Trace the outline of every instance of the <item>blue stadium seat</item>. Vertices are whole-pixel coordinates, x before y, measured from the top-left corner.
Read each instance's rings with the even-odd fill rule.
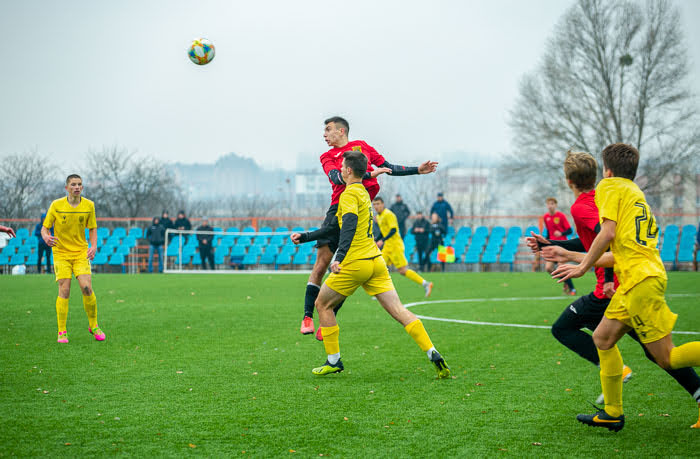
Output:
[[[105,227],[98,227],[97,230],[97,234],[98,238],[105,239],[110,236],[110,232],[109,228]]]
[[[182,248],[182,253],[183,257],[186,256],[193,256],[196,252],[197,254],[197,247],[195,246],[186,246]]]
[[[32,247],[25,245],[21,245],[17,250],[17,254],[20,254],[26,256],[30,255],[32,251]]]
[[[310,255],[313,250],[314,244],[314,242],[306,242],[308,243],[299,244],[297,253],[300,254]]]
[[[487,264],[492,264],[497,262],[499,251],[485,251],[482,257],[481,262]]]
[[[123,265],[125,261],[124,256],[123,254],[116,253],[110,257],[108,264],[111,265]]]
[[[1,254],[4,256],[9,257],[15,254],[16,253],[16,249],[15,246],[6,245],[8,246],[4,247],[0,253]]]
[[[123,245],[121,245],[116,248],[116,254],[127,255],[130,253],[130,247]]]
[[[309,264],[315,264],[317,257],[317,251],[314,250],[311,255],[309,259]]]
[[[122,244],[123,245],[130,247],[134,247],[137,245],[137,241],[136,237],[132,236],[128,236],[123,239]]]
[[[0,254],[0,266],[4,266],[9,264],[9,258],[5,255]]]
[[[275,235],[270,238],[269,244],[272,245],[280,246],[284,244],[288,239],[289,241],[289,237],[285,235]]]
[[[103,265],[107,263],[109,255],[105,253],[97,253],[94,258],[92,262],[93,265]]]
[[[166,252],[166,256],[178,256],[180,249],[180,247],[176,244],[171,244],[167,247]],[[184,247],[182,250],[184,251]]]
[[[32,253],[27,257],[26,264],[31,265],[36,265],[38,261],[38,255],[35,251],[35,253]]]
[[[258,254],[256,253],[249,253],[244,256],[242,260],[242,264],[248,266],[255,265],[257,264]]]
[[[200,266],[202,261],[199,252],[194,252],[192,255],[191,261],[193,265],[195,265]],[[183,254],[183,263],[184,265],[186,258],[187,260],[187,255]]]
[[[253,255],[257,256],[263,253],[263,246],[259,245],[253,245],[248,248],[248,250],[247,254],[249,255],[253,254]]]
[[[525,230],[524,235],[527,237],[531,236],[531,232],[534,232],[534,234],[540,234],[539,228],[535,226],[530,226]]]
[[[112,235],[112,236],[116,236],[121,239],[127,236],[126,228],[122,227],[117,227],[113,230]]]
[[[295,245],[285,245],[283,246],[282,246],[280,254],[287,254],[291,256],[295,254],[297,250],[297,246]]]
[[[223,233],[223,231],[224,231],[222,227],[220,227],[216,226],[218,227],[213,227],[213,231],[219,233]]]
[[[252,243],[252,237],[248,236],[239,236],[236,241],[236,245],[239,245],[247,247],[251,245]]]
[[[272,233],[273,231],[271,227],[267,226],[264,226],[260,228],[258,232],[263,233]]]
[[[179,268],[181,259],[182,261],[182,265],[189,265],[191,261],[192,257],[192,254],[184,254],[184,252],[182,257],[180,257],[176,256],[174,263],[175,268]]]
[[[183,246],[187,246],[196,247],[199,245],[199,242],[196,236],[197,235],[190,235],[190,237],[189,238],[185,238],[183,245]]]
[[[267,245],[268,240],[268,236],[256,236],[253,241],[253,243],[254,245],[263,246]]]
[[[116,247],[114,246],[108,245],[104,245],[98,248],[98,254],[104,254],[105,256],[109,256],[113,254]]]
[[[138,227],[131,227],[128,233],[128,236],[132,236],[137,239],[141,239],[143,236],[143,232],[142,228]],[[99,227],[98,229],[98,237],[99,235]]]
[[[220,239],[219,246],[228,247],[232,247],[235,243],[235,236],[226,234],[220,237]]]
[[[32,247],[36,247],[38,244],[38,239],[36,236],[32,235],[31,235],[24,241],[24,245],[27,245]]]
[[[292,228],[291,232],[304,232],[307,230],[303,227],[299,226]]]
[[[255,233],[256,231],[256,229],[255,228],[251,226],[246,226],[248,227],[243,228],[242,233]]]
[[[259,263],[265,265],[274,265],[276,260],[277,255],[274,251],[267,249],[263,254],[260,259]]]
[[[277,233],[288,233],[289,231],[289,229],[285,226],[280,226],[275,229],[276,234]]]
[[[20,228],[16,230],[16,234],[17,238],[25,239],[29,237],[29,232],[27,228]]]
[[[308,264],[309,253],[297,253],[293,258],[293,262],[291,262],[295,265],[301,265]]]
[[[464,262],[468,264],[472,264],[479,263],[479,261],[483,246],[478,246],[473,244],[469,246],[469,247],[465,256]]]
[[[121,240],[118,236],[112,235],[105,241],[105,245],[119,245],[121,241]]]
[[[225,233],[229,234],[233,234],[236,235],[240,234],[240,231],[238,227],[230,227],[226,229]]]
[[[225,259],[228,254],[224,252],[217,249],[214,254],[214,258],[215,262],[216,265],[220,265],[225,263]]]
[[[285,253],[284,251],[278,255],[276,259],[276,266],[283,265],[287,265],[291,264],[292,260],[292,254],[290,253]]]

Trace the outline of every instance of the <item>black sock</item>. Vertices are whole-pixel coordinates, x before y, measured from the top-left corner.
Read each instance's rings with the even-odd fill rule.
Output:
[[[304,316],[313,318],[313,314],[316,300],[320,291],[320,287],[310,283],[308,283],[306,289],[304,307]]]
[[[344,299],[333,309],[334,315],[337,315],[338,312],[341,307],[343,306],[345,299]]]
[[[581,324],[577,315],[567,308],[552,326],[552,333],[558,341],[568,348],[595,365],[599,365],[599,356],[591,335],[581,330]]]
[[[567,279],[565,282],[565,283],[571,291],[575,290],[574,285],[571,279]]]

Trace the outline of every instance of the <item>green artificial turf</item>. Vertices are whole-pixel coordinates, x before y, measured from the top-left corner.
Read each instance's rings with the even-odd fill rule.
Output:
[[[100,325],[107,335],[106,342],[96,342],[90,334],[76,282],[73,286],[68,322],[70,344],[56,344],[55,300],[57,288],[52,276],[0,276],[0,309],[3,318],[0,336],[0,455],[84,457],[101,455],[166,456],[200,455],[207,457],[253,456],[437,457],[460,456],[693,456],[699,452],[700,432],[688,427],[698,419],[698,405],[676,382],[645,358],[638,344],[626,337],[619,343],[624,360],[636,373],[623,392],[627,424],[620,433],[586,427],[574,421],[577,413],[587,412],[600,391],[598,369],[558,343],[547,329],[478,325],[430,320],[423,321],[433,341],[452,369],[453,379],[436,381],[434,369],[409,335],[361,290],[347,300],[339,315],[341,352],[346,371],[320,378],[309,371],[326,360],[322,344],[299,333],[306,275],[100,275],[93,276]],[[427,276],[436,283],[430,303],[411,306],[416,314],[447,319],[549,326],[573,298],[561,296],[561,287],[542,273],[435,273]],[[700,278],[697,273],[670,273],[668,304],[680,316],[675,330],[700,331]],[[397,289],[404,303],[422,302],[422,288],[393,273]],[[579,293],[589,293],[594,278],[590,274],[576,282]],[[674,335],[675,344],[700,339],[699,335]],[[438,301],[477,298],[504,300],[458,302]]]

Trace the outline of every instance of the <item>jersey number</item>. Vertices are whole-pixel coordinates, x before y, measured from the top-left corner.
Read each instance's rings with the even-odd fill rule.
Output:
[[[367,237],[372,239],[373,235],[373,209],[370,205],[369,210],[369,219],[367,233]]]
[[[657,238],[658,231],[653,214],[649,211],[647,211],[647,207],[645,203],[641,202],[634,203],[634,205],[642,210],[642,215],[635,217],[636,233],[636,242],[643,246],[647,246],[647,241]]]

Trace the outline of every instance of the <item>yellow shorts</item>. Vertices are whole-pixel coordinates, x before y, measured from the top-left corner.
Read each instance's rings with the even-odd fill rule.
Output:
[[[91,274],[91,265],[89,260],[86,255],[81,255],[80,257],[72,258],[61,258],[55,255],[53,260],[55,277],[57,281],[61,279],[71,279],[72,275],[74,274],[76,278],[81,275]]]
[[[367,260],[354,260],[347,263],[341,263],[341,269],[340,273],[331,273],[324,283],[333,290],[347,297],[352,295],[358,287],[362,286],[367,293],[372,296],[392,290],[394,290],[394,286],[385,263],[382,257],[377,257]]]
[[[605,317],[623,322],[634,329],[643,343],[648,343],[656,341],[671,333],[678,316],[670,310],[666,303],[664,295],[666,287],[666,280],[658,277],[648,277],[624,293],[616,292],[613,296],[605,312]]]
[[[402,268],[408,265],[408,262],[403,251],[399,250],[383,249],[382,252],[382,256],[387,266],[394,265],[398,269]]]

